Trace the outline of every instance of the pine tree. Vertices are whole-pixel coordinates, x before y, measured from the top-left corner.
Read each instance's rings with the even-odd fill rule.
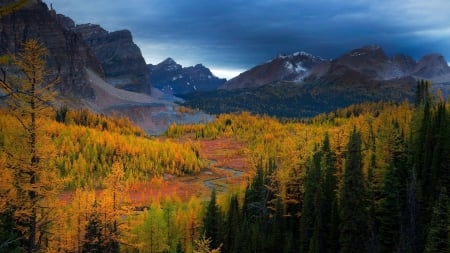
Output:
[[[450,251],[450,203],[447,195],[446,188],[442,188],[439,197],[438,201],[434,207],[433,210],[431,223],[429,227],[427,239],[425,247],[424,253],[449,253]]]
[[[85,242],[83,245],[82,253],[98,253],[102,252],[103,249],[102,244],[102,238],[101,229],[102,231],[101,222],[99,218],[98,219],[98,214],[92,214],[89,220],[89,222],[86,228],[85,239],[84,237]]]
[[[343,177],[343,183],[341,192],[340,215],[340,227],[339,225],[340,235],[339,239],[340,245],[340,252],[345,253],[349,253],[366,252],[367,233],[368,231],[367,219],[368,221],[367,213],[366,194],[364,182],[364,177],[362,171],[361,148],[361,135],[354,128],[351,133],[347,147],[345,165],[345,171]]]
[[[400,210],[399,187],[399,181],[395,167],[390,167],[387,172],[385,177],[384,184],[383,196],[381,200],[379,214],[379,231],[378,236],[381,246],[381,252],[397,252],[399,243],[400,223]]]
[[[275,210],[270,220],[270,227],[271,227],[269,236],[268,240],[270,243],[268,248],[268,252],[282,252],[286,249],[285,222],[283,215],[283,207],[281,199],[279,196],[276,200]]]
[[[322,224],[320,227],[323,231],[323,240],[324,240],[321,244],[322,250],[326,249],[330,252],[335,252],[338,250],[335,246],[338,241],[338,233],[335,232],[338,225],[338,219],[335,215],[337,212],[337,183],[336,170],[335,166],[336,160],[335,153],[331,151],[328,132],[327,134],[326,132],[321,150],[322,154],[321,167],[324,172],[323,191],[323,203],[321,204],[322,210]]]
[[[311,239],[313,235],[314,228],[316,223],[316,219],[321,218],[320,210],[321,190],[321,170],[320,166],[321,160],[321,156],[320,152],[316,150],[315,154],[314,154],[312,159],[308,163],[308,167],[307,174],[305,180],[305,190],[303,203],[302,210],[302,214],[300,222],[300,236],[301,252],[308,252]],[[320,230],[317,228],[317,232]]]
[[[254,220],[261,216],[267,216],[267,208],[266,204],[267,200],[267,190],[265,185],[267,176],[265,175],[261,160],[258,164],[256,171],[256,174],[252,181],[248,186],[245,192],[244,203],[243,207],[244,211],[244,214],[249,221]]]
[[[240,213],[237,195],[233,195],[230,200],[230,204],[224,227],[224,236],[223,252],[238,252],[240,242],[238,237],[240,234],[240,229],[242,218],[241,220]]]
[[[221,218],[220,220],[221,214],[219,208],[216,202],[216,191],[217,190],[213,189],[210,200],[207,207],[203,222],[203,229],[205,236],[211,240],[211,247],[215,248],[219,247],[220,243],[220,232],[219,234],[221,223]]]

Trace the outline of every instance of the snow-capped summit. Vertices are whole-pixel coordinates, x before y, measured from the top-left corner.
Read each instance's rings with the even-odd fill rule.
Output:
[[[314,66],[318,65],[320,63],[326,61],[321,58],[302,51],[287,55],[281,54],[263,64],[257,66],[243,73],[227,82],[219,88],[228,89],[253,88],[276,82],[284,81],[289,82],[299,82],[309,75]]]

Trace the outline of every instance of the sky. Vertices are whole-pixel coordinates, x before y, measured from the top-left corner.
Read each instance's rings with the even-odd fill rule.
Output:
[[[433,52],[441,54],[450,62],[450,0],[444,0],[112,0],[44,0],[48,5],[52,5],[57,12],[70,17],[78,24],[89,23],[98,24],[109,31],[127,29],[132,32],[134,41],[140,48],[147,63],[157,64],[168,57],[172,58],[183,66],[189,66],[201,63],[211,69],[216,76],[230,78],[254,66],[267,61],[280,54],[288,54],[299,51],[304,51],[323,58],[335,58],[355,48],[376,44],[382,46],[388,55],[407,54],[418,60],[425,54]]]

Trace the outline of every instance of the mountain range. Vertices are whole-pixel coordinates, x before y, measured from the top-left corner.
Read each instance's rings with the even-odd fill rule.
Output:
[[[328,80],[335,81],[341,79],[340,81],[348,83],[355,79],[361,78],[373,81],[390,81],[402,79],[413,78],[417,80],[424,79],[429,80],[436,84],[450,84],[450,68],[442,55],[436,54],[435,53],[426,55],[417,61],[406,55],[397,55],[392,57],[388,57],[382,48],[376,45],[372,45],[352,50],[333,60],[328,60],[303,52],[299,52],[289,55],[281,55],[263,64],[257,66],[230,80],[220,87],[220,89],[230,90],[260,87],[264,85],[285,82],[298,83],[296,84],[311,82],[319,80]]]
[[[187,67],[183,67],[171,58],[168,58],[157,65],[147,64],[153,86],[161,90],[166,94],[177,95],[195,92],[210,91],[215,90],[227,81],[213,75],[209,69],[201,64],[198,64],[194,66]]]
[[[186,105],[200,109],[210,113],[221,113],[245,110],[258,113],[287,117],[309,117],[324,112],[329,112],[341,107],[356,103],[375,101],[389,101],[400,102],[406,100],[412,101],[415,94],[416,82],[423,79],[432,81],[435,89],[440,89],[445,97],[450,95],[450,68],[444,58],[438,54],[429,54],[416,61],[407,55],[397,55],[389,58],[380,46],[372,45],[352,50],[332,60],[328,60],[303,52],[299,52],[289,55],[280,55],[273,59],[250,69],[225,83],[216,91],[205,94],[189,94],[181,96],[186,100]]]
[[[40,0],[30,0],[24,7],[10,14],[0,17],[0,55],[10,52],[17,54],[24,40],[36,38],[43,42],[49,51],[47,66],[53,74],[51,78],[58,76],[61,81],[59,85],[59,104],[64,103],[74,108],[89,108],[96,112],[122,115],[129,117],[136,123],[150,133],[161,133],[171,122],[190,123],[212,119],[209,115],[198,112],[191,114],[181,113],[178,109],[180,103],[211,113],[217,113],[247,110],[252,112],[279,116],[294,117],[312,116],[318,113],[332,111],[339,107],[359,102],[389,100],[394,101],[410,100],[414,97],[416,81],[422,79],[432,80],[435,88],[441,89],[445,97],[450,94],[450,68],[444,58],[438,54],[429,54],[417,61],[406,55],[387,56],[380,46],[368,46],[352,50],[334,59],[329,60],[303,52],[299,52],[289,55],[280,55],[266,62],[256,66],[227,81],[213,75],[209,69],[201,64],[184,68],[170,57],[156,65],[146,64],[139,48],[133,41],[131,32],[127,30],[110,32],[95,24],[77,24],[70,18],[57,13]],[[181,96],[184,101],[174,96]]]

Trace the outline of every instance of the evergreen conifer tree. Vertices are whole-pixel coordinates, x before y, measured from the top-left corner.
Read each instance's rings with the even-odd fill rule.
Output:
[[[337,205],[337,181],[335,164],[336,160],[335,153],[331,151],[328,132],[327,134],[326,132],[321,150],[322,154],[321,165],[324,175],[323,187],[323,203],[321,204],[322,212],[322,219],[320,229],[324,230],[323,231],[323,242],[321,242],[321,246],[323,247],[324,251],[331,252],[336,252],[337,250],[335,246],[338,240],[337,233],[335,232],[338,225],[338,217],[333,217],[337,211],[333,209],[338,207],[334,206]]]
[[[205,236],[211,240],[211,247],[216,248],[220,246],[220,235],[219,230],[220,232],[221,218],[220,220],[221,214],[219,208],[216,201],[216,191],[217,190],[213,189],[210,200],[208,204],[207,208],[203,222],[203,228]]]
[[[340,215],[340,227],[339,225],[340,235],[339,240],[341,253],[349,253],[366,252],[367,233],[368,231],[367,219],[367,203],[363,172],[362,171],[361,144],[361,134],[354,129],[351,133],[347,147],[345,165],[345,171],[343,177],[343,183],[341,192]]]
[[[385,177],[384,184],[383,196],[381,200],[379,214],[379,230],[378,234],[380,245],[381,252],[397,252],[398,247],[399,243],[400,223],[400,213],[399,184],[399,180],[396,173],[396,167],[390,166]]]
[[[433,209],[431,224],[430,224],[427,238],[424,253],[450,253],[450,211],[449,200],[447,195],[446,188],[442,188],[439,197],[438,201]]]
[[[320,200],[321,192],[321,171],[320,167],[321,159],[321,154],[317,149],[312,159],[308,163],[308,167],[307,174],[305,180],[305,190],[302,209],[302,215],[300,223],[300,236],[301,252],[308,252],[311,239],[313,235],[314,228],[316,223],[316,219],[320,216],[319,211]],[[319,228],[317,228],[317,232],[319,232]]]

